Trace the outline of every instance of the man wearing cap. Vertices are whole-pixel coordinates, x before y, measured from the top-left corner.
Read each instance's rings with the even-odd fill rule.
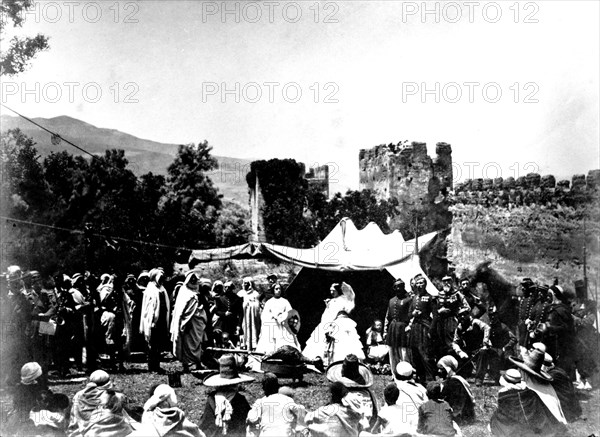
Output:
[[[498,393],[497,409],[492,415],[489,426],[492,435],[496,437],[511,437],[537,435],[562,437],[566,432],[566,428],[549,411],[536,393],[527,387],[522,381],[522,374],[518,369],[508,369],[500,379],[501,388]]]
[[[483,365],[487,362],[489,350],[491,343],[489,339],[490,333],[490,326],[479,319],[474,319],[471,315],[471,311],[465,308],[460,308],[458,315],[459,322],[455,332],[452,346],[455,353],[463,362],[479,353],[477,371],[475,377],[478,384],[482,384],[485,374],[485,368]],[[463,367],[464,371],[461,375],[469,377],[472,371],[472,366],[464,365]]]
[[[480,297],[477,294],[477,293],[471,286],[469,278],[464,275],[460,280],[459,285],[460,287],[460,291],[463,295],[471,308],[471,314],[473,318],[480,318],[486,312],[486,308]]]
[[[575,353],[574,346],[575,342],[574,329],[574,321],[569,304],[570,296],[560,285],[553,285],[549,291],[549,297],[551,301],[546,321],[540,327],[543,334],[543,342],[547,347],[547,351],[555,360],[556,365],[566,371],[573,381],[575,378],[575,370],[574,359]]]
[[[1,358],[6,369],[2,369],[5,377],[12,383],[18,380],[18,374],[21,367],[28,359],[32,314],[31,306],[26,296],[26,293],[22,279],[22,273],[19,266],[10,266],[7,268],[8,294],[2,297],[2,308],[3,314],[2,321],[5,333],[2,338],[8,342],[2,351]]]
[[[43,290],[41,274],[37,271],[30,271],[24,277],[24,283],[32,309],[32,320],[30,334],[30,356],[41,365],[46,373],[51,362],[50,337],[39,333],[40,321],[47,322],[52,312],[51,305],[48,296],[48,292]]]
[[[227,281],[224,285],[224,293],[215,297],[215,306],[214,313],[216,321],[214,325],[214,329],[215,333],[228,333],[230,339],[234,345],[237,345],[239,334],[241,327],[243,312],[242,303],[242,299],[237,296],[235,292],[235,287],[232,281]]]
[[[407,359],[407,341],[406,328],[409,322],[412,300],[405,288],[405,282],[398,278],[393,285],[393,290],[396,295],[389,300],[384,325],[384,337],[389,348],[390,366],[393,370],[399,362]]]
[[[530,278],[523,278],[520,285],[522,293],[522,295],[519,306],[519,315],[517,329],[518,344],[519,344],[521,355],[522,355],[527,351],[529,343],[529,326],[532,322],[532,313],[533,307],[537,300],[537,288]]]
[[[434,368],[434,364],[431,359],[430,330],[434,308],[434,298],[426,291],[426,279],[420,274],[414,277],[416,294],[413,298],[411,308],[412,309],[410,322],[406,329],[408,333],[408,339],[410,359],[416,370],[416,375],[417,379],[421,384],[425,384],[429,380],[433,380],[435,375]]]
[[[515,347],[517,343],[517,339],[515,335],[505,324],[500,321],[496,306],[490,308],[488,313],[490,321],[490,334],[489,338],[491,345],[486,354],[481,355],[481,366],[483,372],[488,371],[491,378],[498,384],[500,376],[500,370],[506,369],[508,364],[508,357],[515,355]]]
[[[470,312],[470,308],[466,300],[462,294],[454,288],[452,277],[447,275],[442,278],[442,288],[437,299],[437,305],[434,312],[433,323],[433,328],[437,350],[439,355],[451,354],[453,351],[453,346],[454,335],[459,322],[457,318],[459,310],[464,309]]]
[[[400,393],[396,404],[402,407],[404,416],[403,420],[406,426],[406,432],[412,433],[416,433],[418,425],[419,415],[419,407],[428,400],[425,388],[420,384],[414,381],[415,370],[409,362],[405,361],[401,361],[396,366],[393,376]]]

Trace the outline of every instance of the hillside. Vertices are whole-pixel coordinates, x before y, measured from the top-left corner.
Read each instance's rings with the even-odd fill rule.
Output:
[[[157,174],[166,174],[167,169],[173,160],[178,150],[178,144],[168,144],[140,138],[114,129],[100,128],[80,120],[66,116],[60,116],[52,118],[32,118],[35,122],[59,134],[63,137],[93,154],[103,154],[105,150],[115,148],[124,150],[132,170],[137,176],[150,172]],[[208,173],[226,200],[234,201],[244,207],[248,208],[248,192],[245,177],[249,168],[250,160],[214,155],[219,163],[219,169]],[[53,152],[59,152],[65,150],[75,155],[82,153],[64,142],[56,146],[52,145],[49,134],[22,118],[2,115],[0,119],[0,126],[2,131],[18,128],[35,140],[37,149],[43,158]]]

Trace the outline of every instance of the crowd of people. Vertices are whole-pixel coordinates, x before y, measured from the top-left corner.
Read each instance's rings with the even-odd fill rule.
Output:
[[[13,391],[13,426],[38,427],[63,435],[242,435],[331,435],[386,434],[461,435],[460,426],[475,421],[476,411],[470,382],[499,385],[498,408],[488,425],[493,435],[566,435],[565,425],[582,415],[574,389],[588,389],[595,370],[596,310],[592,301],[578,301],[560,285],[544,286],[524,277],[518,302],[518,324],[514,329],[501,321],[494,302],[482,300],[467,278],[444,277],[438,296],[428,293],[426,278],[420,274],[410,280],[410,286],[396,279],[383,320],[376,320],[362,337],[352,317],[355,311],[355,293],[349,283],[332,283],[322,316],[303,348],[298,339],[300,315],[290,304],[276,275],[268,275],[269,289],[259,291],[251,278],[244,278],[240,289],[231,281],[209,281],[193,268],[186,275],[168,280],[160,267],[121,279],[107,273],[96,279],[90,272],[44,278],[36,271],[23,272],[16,265],[8,268],[1,305],[5,344],[2,356],[3,384]],[[160,362],[170,353],[180,361],[185,372],[219,368],[219,373],[204,380],[204,384],[215,389],[208,397],[201,423],[194,425],[177,406],[177,395],[169,385],[153,387],[144,408],[132,409],[125,394],[116,390],[103,368],[113,373],[123,371],[130,351],[144,351],[150,372],[165,373]],[[325,372],[330,384],[331,403],[311,412],[295,402],[292,388],[280,387],[276,376],[268,373],[262,377],[265,396],[251,405],[238,388],[254,379],[239,371],[257,370],[242,358],[250,353],[270,357],[291,349],[299,360]],[[90,383],[71,400],[48,390],[48,378],[64,378],[86,367]],[[373,373],[387,373],[393,377],[383,393],[372,393]]]

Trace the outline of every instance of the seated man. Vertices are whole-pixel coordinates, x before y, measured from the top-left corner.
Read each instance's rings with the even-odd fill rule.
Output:
[[[504,376],[500,378],[501,388],[498,393],[498,407],[491,417],[489,427],[492,435],[496,437],[510,437],[536,435],[551,436],[561,436],[566,435],[566,427],[553,416],[537,394],[526,386],[522,381],[522,375],[518,369],[509,369]]]
[[[347,388],[349,392],[355,395],[356,399],[360,399],[361,409],[364,419],[362,423],[363,429],[370,429],[376,422],[378,415],[378,405],[374,394],[370,389],[374,381],[372,372],[364,364],[360,363],[356,355],[349,354],[343,360],[331,364],[327,370],[326,375],[327,379],[333,383],[340,382]]]
[[[456,374],[458,363],[454,357],[448,355],[441,358],[437,363],[439,375],[443,378],[442,387],[442,398],[448,402],[452,408],[454,420],[460,425],[471,423],[475,419],[474,398],[469,384],[463,377]]]
[[[455,332],[452,347],[457,356],[465,362],[477,354],[479,355],[477,372],[475,377],[478,384],[482,383],[485,376],[485,369],[483,364],[487,362],[491,344],[489,339],[490,333],[490,326],[479,319],[474,319],[471,314],[469,309],[465,308],[461,308],[458,313],[458,318],[459,322]],[[461,375],[467,377],[472,373],[472,364],[462,366],[464,370]]]
[[[574,387],[572,381],[564,370],[554,365],[552,356],[547,353],[545,353],[543,368],[552,378],[551,384],[557,395],[565,417],[568,423],[571,423],[577,420],[582,414],[582,409]]]

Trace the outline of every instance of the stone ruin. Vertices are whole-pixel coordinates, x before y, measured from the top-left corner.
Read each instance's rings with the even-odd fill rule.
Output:
[[[598,192],[600,188],[600,170],[596,169],[588,172],[587,176],[582,174],[574,175],[571,180],[561,180],[557,182],[553,175],[540,176],[536,173],[530,173],[515,180],[514,177],[489,179],[468,179],[461,183],[456,184],[454,190],[456,203],[471,204],[476,204],[488,206],[496,205],[506,207],[529,205],[536,205],[549,207],[564,206],[577,206],[598,198]]]
[[[452,188],[452,168],[451,145],[443,142],[436,143],[436,156],[433,160],[427,153],[426,143],[405,141],[397,144],[380,145],[370,149],[361,149],[359,153],[359,190],[368,189],[376,193],[377,197],[381,199],[398,199],[401,204],[414,205],[429,201],[439,195],[448,193]]]

